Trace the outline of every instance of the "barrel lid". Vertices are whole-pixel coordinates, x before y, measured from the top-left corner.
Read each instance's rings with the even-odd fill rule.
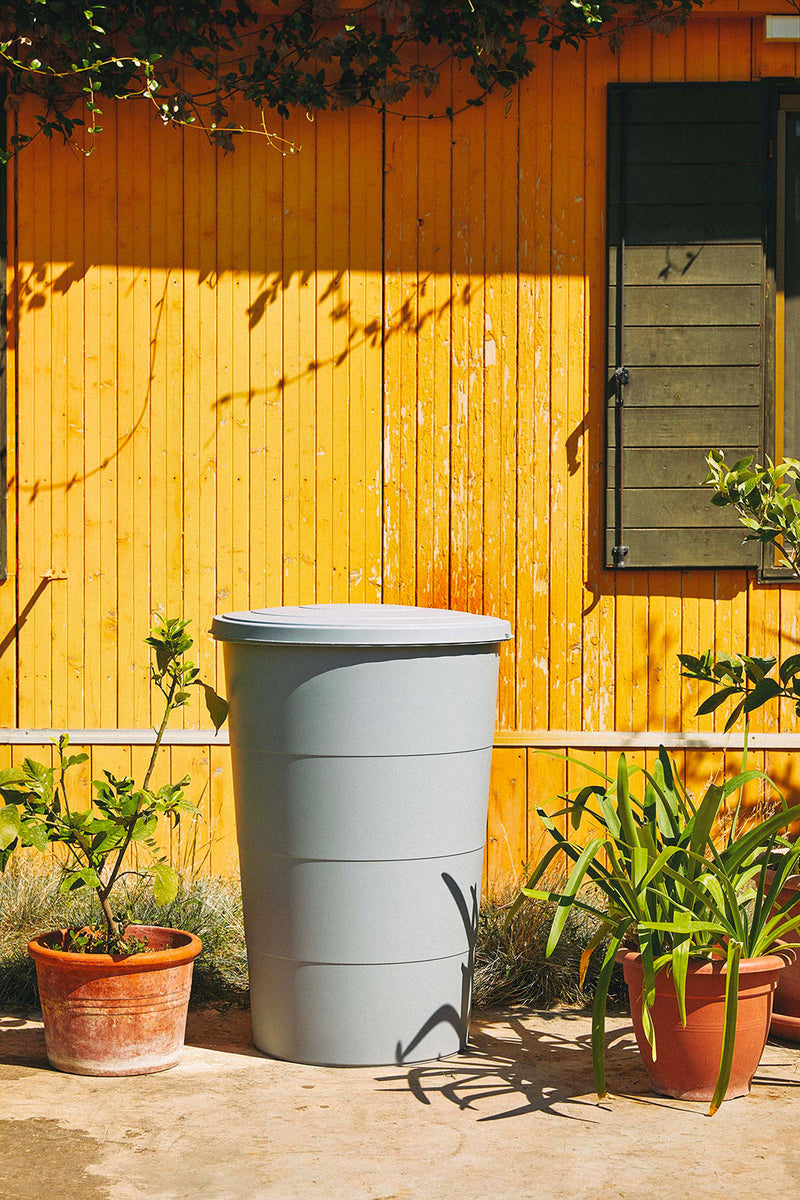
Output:
[[[400,605],[362,604],[311,604],[257,609],[214,616],[211,632],[216,639],[224,641],[309,645],[404,646],[493,644],[511,639],[511,629],[507,620],[460,611]]]

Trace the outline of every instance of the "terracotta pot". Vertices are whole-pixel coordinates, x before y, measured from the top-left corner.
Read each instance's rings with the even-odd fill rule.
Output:
[[[179,930],[147,926],[129,926],[129,930],[153,947],[151,951],[124,957],[66,952],[51,947],[62,935],[57,931],[41,935],[29,942],[29,952],[35,962],[44,1023],[48,1061],[58,1070],[84,1075],[123,1076],[163,1071],[177,1064],[183,1047],[193,964],[203,945],[195,935]]]
[[[682,1027],[671,973],[664,969],[656,976],[656,997],[651,1013],[656,1036],[657,1058],[654,1062],[641,1022],[641,1002],[643,975],[640,953],[621,951],[616,958],[622,964],[629,991],[632,1017],[639,1050],[656,1092],[684,1100],[711,1101],[719,1070],[722,1046],[726,964],[722,961],[697,960],[689,966],[686,990],[687,1025]],[[785,957],[772,955],[741,961],[737,1029],[731,1076],[725,1100],[748,1094],[766,1042],[777,981],[786,964]]]
[[[800,1042],[800,929],[788,935],[788,944],[792,945],[798,952],[793,962],[789,963],[786,970],[782,973],[774,999],[773,1012],[770,1030],[772,1034],[791,1041]],[[800,905],[800,875],[791,875],[787,880],[778,897],[778,904],[786,903],[795,895]],[[771,882],[773,876],[772,872],[767,872],[767,887]],[[791,911],[792,916],[800,915],[800,907]]]

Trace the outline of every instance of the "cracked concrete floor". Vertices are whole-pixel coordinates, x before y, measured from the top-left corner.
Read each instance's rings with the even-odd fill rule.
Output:
[[[711,1200],[733,1187],[746,1194],[791,1194],[800,1180],[800,1150],[797,1137],[800,1047],[769,1043],[750,1098],[726,1103],[712,1120],[703,1106],[668,1100],[650,1094],[628,1019],[609,1021],[608,1076],[617,1098],[598,1104],[592,1093],[589,1020],[585,1012],[532,1013],[520,1018],[498,1015],[474,1021],[470,1053],[425,1066],[345,1069],[309,1067],[272,1060],[253,1049],[247,1012],[192,1011],[183,1062],[167,1073],[123,1079],[96,1079],[60,1074],[47,1067],[40,1021],[0,1017],[0,1200],[326,1200],[635,1200]]]

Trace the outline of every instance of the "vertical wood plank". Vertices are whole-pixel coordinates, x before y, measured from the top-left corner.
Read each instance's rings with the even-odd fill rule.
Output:
[[[51,206],[48,186],[37,186],[37,180],[50,178],[50,145],[33,142],[29,162],[20,168],[20,185],[31,200],[19,211],[19,248],[21,272],[26,279],[24,311],[20,313],[20,341],[18,357],[20,396],[18,461],[20,506],[18,511],[19,563],[18,571],[20,612],[18,640],[19,666],[18,719],[29,726],[49,727],[51,714],[49,688],[51,657],[51,616],[47,582],[42,578],[50,566],[51,500],[49,485],[51,433],[50,418],[50,308],[47,301],[53,279],[50,263]]]
[[[382,117],[372,110],[353,109],[348,115],[350,188],[349,193],[349,282],[352,319],[347,364],[349,375],[349,506],[350,516],[349,601],[354,602],[376,602],[382,594],[382,420],[383,269],[382,256],[382,192],[384,167],[382,149]]]
[[[528,869],[532,870],[554,843],[537,810],[542,809],[563,836],[567,836],[567,824],[566,815],[561,815],[567,807],[567,772],[566,751],[540,751],[529,749],[527,774],[528,782],[527,809],[527,859]],[[553,861],[551,874],[553,878],[566,869],[566,856],[559,854]]]
[[[452,297],[450,271],[451,178],[450,174],[451,130],[446,119],[423,123],[419,129],[418,176],[418,268],[417,323],[418,371],[417,375],[418,517],[417,596],[420,604],[447,608],[449,601],[450,434],[451,334]],[[451,87],[450,70],[443,72],[442,91]]]
[[[211,746],[210,752],[209,810],[210,854],[210,869],[213,873],[226,875],[235,872],[238,866],[238,857],[229,748]]]
[[[150,276],[147,266],[150,257],[149,126],[144,125],[133,106],[121,105],[118,110],[117,135],[121,149],[117,157],[117,181],[120,211],[127,215],[119,224],[117,239],[117,319],[118,323],[117,402],[117,523],[116,533],[118,586],[117,621],[117,719],[123,727],[146,727],[150,720],[150,702],[137,665],[147,660],[147,649],[143,643],[150,626],[150,491],[149,444],[151,385]],[[68,521],[80,530],[82,522],[78,507],[82,499],[82,487],[73,485],[70,477]],[[75,423],[71,431],[77,443],[76,452],[82,445],[82,393],[74,395]],[[80,541],[70,555],[70,588],[74,570],[81,573]],[[82,663],[76,664],[79,681]]]
[[[520,355],[519,376],[520,410],[518,471],[520,521],[518,563],[520,585],[516,640],[518,700],[518,720],[522,727],[548,728],[550,720],[550,599],[549,592],[551,527],[549,517],[550,487],[550,415],[551,407],[549,350],[551,334],[551,293],[550,289],[552,176],[553,54],[546,54],[522,89],[520,100],[520,194],[532,197],[529,204],[520,205]],[[529,588],[523,586],[523,580],[530,580]]]
[[[151,609],[170,617],[182,614],[183,486],[183,260],[183,140],[171,130],[154,124],[150,140],[151,170],[151,338],[153,346],[153,381],[151,400],[150,470],[152,483],[151,534]]]
[[[648,622],[647,639],[648,661],[648,729],[673,729],[681,727],[679,664],[682,598],[674,572],[648,572]],[[678,37],[655,37],[652,44],[653,79],[678,82],[686,79],[715,79],[718,71],[718,46],[717,31],[712,21],[707,26],[694,26],[689,30],[681,30]]]
[[[384,602],[415,604],[418,550],[424,560],[429,554],[429,544],[418,544],[417,516],[418,492],[417,467],[417,333],[419,326],[418,305],[418,198],[417,194],[419,122],[413,119],[405,123],[399,115],[387,115],[384,175],[384,300]],[[415,117],[416,97],[409,98],[406,106]]]
[[[16,157],[5,171],[1,185],[6,188],[7,227],[6,348],[6,446],[7,450],[6,473],[6,579],[0,583],[0,628],[4,637],[0,654],[0,721],[12,727],[17,722],[17,689],[16,623],[18,608],[18,548],[17,544],[18,478],[16,426],[19,377],[17,348],[19,332],[21,275],[17,247],[16,207],[15,202],[18,166]],[[11,135],[16,125],[17,115],[7,114],[7,135]],[[9,756],[2,766],[11,765]]]
[[[315,354],[316,316],[312,282],[315,268],[314,216],[315,176],[315,126],[300,116],[294,116],[285,124],[285,136],[300,146],[299,152],[284,158],[283,247],[284,298],[283,314],[284,400],[284,442],[283,446],[284,484],[284,604],[307,602],[314,600],[315,508],[315,388],[313,371],[308,368]]]
[[[452,204],[451,249],[453,302],[452,321],[451,448],[451,560],[450,603],[453,608],[480,612],[483,587],[483,515],[481,505],[483,478],[483,375],[484,313],[483,309],[484,261],[485,116],[482,110],[463,108],[471,87],[465,71],[453,70],[453,109],[457,112],[452,129]]]
[[[753,26],[758,23],[758,19],[752,20],[748,17],[737,18],[727,17],[719,23],[719,79],[724,80],[745,80],[751,78],[753,51],[752,45],[753,37]]]
[[[173,865],[187,881],[209,873],[212,847],[207,818],[210,756],[209,748],[204,746],[171,746],[170,751],[170,773],[172,782],[177,783],[187,775],[190,781],[185,790],[186,798],[200,809],[200,815],[181,814],[180,822],[172,831],[168,831],[170,857]]]
[[[219,406],[218,369],[208,364],[208,348],[216,348],[218,327],[217,300],[218,271],[217,266],[217,157],[204,138],[187,133],[185,137],[186,173],[190,208],[184,224],[185,260],[194,267],[185,284],[186,298],[185,334],[187,357],[184,382],[186,401],[185,424],[188,447],[198,446],[196,509],[187,511],[185,538],[194,542],[188,558],[184,557],[184,571],[191,582],[193,569],[197,571],[196,588],[197,617],[195,651],[202,676],[224,687],[221,654],[207,632],[212,614],[229,609],[230,596],[221,594],[217,547],[221,543],[217,499],[221,469],[218,435]],[[199,696],[195,712],[199,724],[207,723]],[[193,516],[198,525],[192,529]]]
[[[514,632],[516,621],[517,485],[517,352],[518,334],[517,309],[517,240],[519,127],[517,95],[507,99],[493,98],[485,113],[488,130],[497,129],[499,135],[486,137],[485,311],[484,316],[483,363],[485,413],[484,522],[484,570],[483,611],[507,619]],[[502,646],[498,695],[498,718],[501,728],[513,728],[516,722],[515,673],[515,647],[513,641]]]
[[[520,882],[527,856],[526,829],[527,755],[525,749],[501,748],[493,752],[489,800],[486,884],[485,893],[498,896],[506,889]]]
[[[618,77],[619,60],[602,39],[587,45],[585,114],[586,128],[586,222],[585,255],[586,301],[584,317],[584,371],[587,389],[585,425],[578,443],[582,451],[583,466],[586,564],[582,597],[583,617],[583,727],[590,729],[611,728],[614,724],[614,696],[615,624],[613,580],[603,566],[603,540],[605,469],[605,354],[604,335],[606,299],[605,199],[606,195],[606,85]]]

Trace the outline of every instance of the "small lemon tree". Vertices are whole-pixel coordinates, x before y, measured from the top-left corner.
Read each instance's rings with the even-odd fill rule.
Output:
[[[198,809],[184,795],[190,777],[153,789],[151,781],[170,716],[190,700],[190,688],[199,687],[204,691],[208,712],[217,730],[227,717],[227,703],[199,675],[199,670],[185,655],[193,645],[185,620],[159,618],[147,639],[155,660],[150,669],[151,681],[164,698],[164,709],[143,781],[105,771],[105,779],[93,781],[94,801],[91,810],[77,808],[71,798],[70,777],[74,768],[87,760],[86,753],[70,754],[67,734],[56,739],[56,765],[48,766],[27,757],[21,766],[0,770],[0,870],[4,870],[14,852],[25,846],[44,852],[56,844],[66,851],[61,891],[93,890],[100,906],[102,930],[71,934],[67,948],[126,954],[143,948],[139,940],[126,937],[126,920],[112,910],[112,890],[125,875],[151,875],[157,904],[169,903],[177,893],[179,876],[160,851],[155,837],[161,817],[176,825],[183,814],[197,815]],[[130,848],[141,850],[136,866],[125,865]]]

